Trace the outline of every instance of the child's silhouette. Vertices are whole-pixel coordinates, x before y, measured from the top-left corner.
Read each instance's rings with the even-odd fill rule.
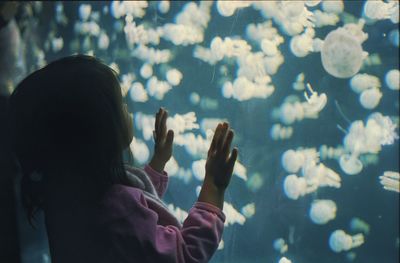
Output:
[[[222,234],[225,217],[222,211],[225,190],[229,183],[238,152],[235,147],[230,154],[230,147],[234,134],[227,123],[218,124],[208,154],[205,179],[198,199],[182,226],[160,199],[166,190],[168,179],[167,173],[162,170],[172,154],[173,132],[166,127],[167,113],[163,108],[156,115],[154,137],[155,141],[154,154],[150,162],[143,170],[123,165],[123,153],[129,146],[133,136],[132,119],[123,102],[120,86],[114,71],[93,57],[78,55],[58,60],[35,72],[21,82],[10,98],[9,113],[13,148],[23,174],[21,185],[24,204],[31,220],[37,209],[43,209],[53,263],[68,262],[155,262],[207,262],[216,250]]]

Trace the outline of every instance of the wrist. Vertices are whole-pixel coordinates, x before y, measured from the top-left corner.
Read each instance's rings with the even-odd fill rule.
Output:
[[[210,181],[210,179],[205,178],[197,201],[209,203],[215,206],[220,208],[222,211],[223,207],[225,189],[218,188],[212,181],[212,177]]]
[[[164,170],[165,166],[165,162],[161,161],[155,156],[154,155],[149,163],[149,166],[158,172],[162,173]]]

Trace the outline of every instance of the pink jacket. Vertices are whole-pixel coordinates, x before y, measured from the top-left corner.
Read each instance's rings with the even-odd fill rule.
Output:
[[[171,214],[162,206],[141,189],[122,185],[114,185],[107,194],[103,204],[105,211],[104,216],[101,220],[101,224],[107,231],[115,250],[119,262],[159,263],[163,262],[192,263],[208,262],[216,250],[221,239],[225,220],[225,216],[219,208],[205,202],[195,202],[182,226],[175,218],[170,218]],[[150,179],[159,197],[163,196],[167,188],[168,182],[168,177],[166,173],[160,174],[147,165],[144,170]]]

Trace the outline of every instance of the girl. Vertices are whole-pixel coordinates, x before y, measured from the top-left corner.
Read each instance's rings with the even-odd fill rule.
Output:
[[[182,226],[161,200],[168,183],[168,175],[163,169],[172,154],[173,132],[166,129],[167,112],[161,108],[156,115],[154,137],[155,141],[154,154],[149,164],[143,170],[123,165],[123,152],[127,150],[133,137],[132,118],[124,105],[119,83],[115,73],[110,68],[93,57],[78,55],[60,59],[33,73],[20,83],[10,98],[9,113],[13,148],[23,175],[21,183],[24,204],[31,220],[38,209],[43,209],[53,263],[68,262],[136,262],[140,263],[185,262],[208,262],[220,242],[225,219],[222,210],[225,190],[229,183],[238,152],[235,147],[230,154],[230,147],[234,134],[227,123],[218,124],[208,152],[205,178],[198,200],[191,209]]]

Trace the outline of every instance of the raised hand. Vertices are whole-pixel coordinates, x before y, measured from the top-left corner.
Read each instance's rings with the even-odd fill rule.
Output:
[[[206,165],[206,174],[205,179],[210,181],[220,190],[225,190],[229,183],[232,175],[233,170],[238,154],[237,148],[233,149],[230,155],[230,146],[232,142],[234,136],[234,132],[229,128],[229,124],[225,122],[225,123],[218,125],[214,134],[212,142],[209,149],[208,154]]]
[[[166,122],[168,117],[168,113],[164,108],[160,108],[156,115],[155,126],[155,130],[153,131],[153,135],[155,143],[153,156],[149,164],[154,170],[161,172],[164,170],[165,165],[172,156],[173,144],[174,133],[171,129],[167,131]]]

